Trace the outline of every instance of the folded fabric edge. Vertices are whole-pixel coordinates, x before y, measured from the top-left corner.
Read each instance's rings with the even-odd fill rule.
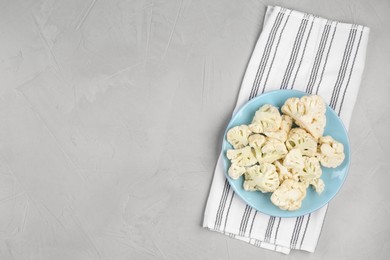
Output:
[[[252,245],[262,248],[283,253],[288,255],[292,249],[287,245],[290,245],[290,241],[284,241],[279,239],[277,244],[265,242],[260,238],[253,237],[249,237],[237,235],[238,232],[233,230],[229,230],[229,227],[226,227],[225,231],[218,230],[214,229],[212,224],[206,222],[207,217],[205,216],[203,224],[203,228],[222,234],[229,236],[229,237],[239,239]],[[320,235],[312,243],[308,245],[302,245],[301,249],[296,248],[295,250],[305,251],[310,253],[314,253],[318,243]],[[318,228],[318,232],[321,233],[325,217],[321,219],[322,224]],[[325,213],[324,217],[327,214]]]
[[[349,29],[353,23],[346,22],[337,20],[331,19],[321,16],[301,11],[296,11],[298,10],[288,8],[284,8],[290,11],[292,11],[290,14],[290,16],[301,18],[306,15],[311,15],[317,18],[319,20],[324,22],[322,23],[326,23],[328,21],[333,22],[337,22],[338,25],[336,26],[341,27],[345,27]],[[267,6],[267,12],[269,8],[270,10],[275,9],[276,11],[277,12],[282,9],[284,7],[278,6],[274,6],[271,5]],[[370,28],[365,25],[357,24],[355,24],[364,27],[364,30],[366,30],[368,34],[370,30]]]
[[[236,235],[233,233],[219,231],[212,228],[206,226],[203,227],[210,231],[211,231],[228,236],[250,244],[251,245],[261,248],[270,250],[274,251],[288,255],[291,251],[291,249],[290,248],[278,245],[272,244],[262,241],[252,238],[243,237],[238,235]]]

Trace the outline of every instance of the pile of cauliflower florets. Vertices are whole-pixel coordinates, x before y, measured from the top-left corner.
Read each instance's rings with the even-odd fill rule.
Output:
[[[320,195],[326,186],[321,178],[322,173],[321,166],[334,168],[340,165],[345,158],[343,145],[335,140],[330,136],[323,136],[326,120],[326,106],[322,98],[316,95],[287,99],[281,109],[282,116],[277,108],[268,104],[264,105],[256,112],[251,124],[236,126],[227,131],[227,141],[235,148],[227,151],[227,158],[232,161],[228,173],[231,178],[236,179],[243,175],[245,179],[243,188],[248,191],[272,192],[271,202],[283,210],[295,210],[299,209],[306,194],[306,190],[310,185]],[[298,126],[293,128],[293,123]]]

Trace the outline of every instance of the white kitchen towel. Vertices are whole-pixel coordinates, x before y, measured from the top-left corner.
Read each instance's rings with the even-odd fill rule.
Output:
[[[265,92],[278,89],[294,89],[320,95],[339,115],[348,129],[353,109],[357,96],[364,68],[369,29],[364,26],[339,22],[326,19],[317,16],[279,7],[268,7],[264,22],[263,30],[255,47],[244,77],[236,106],[235,112],[246,102],[252,98]],[[314,252],[320,235],[323,223],[327,210],[327,205],[313,213],[296,218],[285,218],[271,217],[258,212],[243,202],[233,191],[225,177],[222,162],[220,157],[217,163],[205,213],[203,226],[211,230],[216,231],[247,242],[256,246],[273,250],[287,254],[293,249],[297,249]]]

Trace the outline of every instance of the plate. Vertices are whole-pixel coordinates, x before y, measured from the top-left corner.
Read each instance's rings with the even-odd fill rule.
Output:
[[[292,90],[278,90],[265,93],[249,101],[233,116],[226,129],[222,146],[224,169],[225,174],[231,186],[237,195],[249,205],[260,212],[271,216],[280,217],[297,217],[311,213],[319,209],[325,205],[335,196],[342,186],[347,176],[350,162],[350,146],[348,136],[345,128],[342,122],[336,113],[327,105],[326,116],[327,122],[323,136],[329,135],[344,145],[345,160],[338,168],[326,168],[322,167],[322,178],[325,184],[325,188],[322,194],[318,195],[311,187],[308,188],[306,198],[303,200],[301,208],[295,211],[285,211],[280,209],[269,200],[272,193],[263,193],[259,191],[246,191],[243,189],[244,175],[235,180],[228,176],[228,170],[230,166],[230,161],[226,156],[226,151],[233,148],[228,142],[226,138],[227,131],[234,126],[245,124],[250,124],[255,113],[263,104],[272,104],[280,109],[284,103],[288,98],[295,97],[301,97],[308,94],[300,91]]]

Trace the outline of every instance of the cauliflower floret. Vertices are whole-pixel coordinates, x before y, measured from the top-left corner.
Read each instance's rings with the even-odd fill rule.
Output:
[[[276,139],[282,141],[280,142],[285,142],[287,138],[287,132],[280,130],[273,132],[265,132],[264,134],[268,137]]]
[[[268,192],[272,192],[278,188],[279,184],[279,180],[278,175],[276,171],[275,166],[269,163],[263,163],[263,164],[250,167],[246,169],[245,176],[245,180],[243,185],[244,189],[248,191],[252,191],[259,190],[264,193]]]
[[[261,149],[261,155],[257,155],[258,162],[261,164],[267,162],[267,163],[271,163],[282,158],[287,154],[287,150],[284,143],[279,140],[272,138],[267,138]]]
[[[246,169],[245,167],[239,166],[235,164],[232,163],[228,171],[229,176],[233,179],[237,179],[242,175],[245,173]]]
[[[302,202],[306,195],[306,188],[304,184],[290,179],[283,182],[273,193],[271,196],[271,202],[278,207],[283,210],[287,210],[291,211],[299,209],[301,206]]]
[[[246,147],[240,149],[234,150],[228,150],[227,153],[227,158],[231,160],[232,164],[235,164],[239,166],[244,166],[246,167],[251,166],[257,163],[257,160],[255,156],[254,152],[250,146],[246,146]]]
[[[310,96],[305,96],[300,99],[296,98],[289,98],[282,107],[282,112],[292,117],[297,125],[307,130],[316,139],[322,136],[326,123],[326,115],[325,117],[326,108],[325,104],[322,98],[316,95]]]
[[[312,181],[320,178],[322,174],[322,170],[319,162],[317,158],[315,157],[304,157],[304,167],[299,177],[301,181],[307,183],[307,185],[311,183]]]
[[[291,149],[285,157],[283,161],[283,165],[287,168],[289,169],[293,169],[297,171],[299,171],[303,170],[304,166],[304,160],[301,152],[300,149]]]
[[[248,126],[246,125],[239,125],[241,126],[236,126],[230,129],[227,133],[227,141],[236,149],[242,148],[248,145],[248,138],[251,133],[251,132]]]
[[[313,137],[317,139],[322,136],[325,128],[326,123],[326,119],[325,115],[323,115],[319,117],[302,117],[298,120],[296,120],[296,124],[305,129],[310,133],[314,136]]]
[[[303,116],[305,113],[305,109],[304,105],[300,100],[299,98],[293,97],[288,99],[287,99],[281,109],[284,114],[288,115],[294,119],[298,117]]]
[[[312,95],[310,96],[304,96],[299,100],[305,105],[305,109],[311,111],[311,113],[325,114],[326,112],[326,106],[324,101],[320,96],[316,95]]]
[[[249,144],[252,148],[259,149],[262,147],[266,140],[266,139],[263,135],[259,134],[252,134],[254,135],[250,135],[248,139]]]
[[[271,105],[267,104],[263,105],[258,111],[257,110],[251,124],[250,123],[249,128],[252,132],[257,133],[262,133],[268,131],[274,131],[278,130],[281,124],[281,116],[277,108]]]
[[[284,143],[276,139],[270,138],[266,138],[262,135],[258,134],[254,134],[249,137],[249,145],[254,149],[256,158],[257,160],[260,164],[265,162],[270,163],[271,163],[279,159],[283,158],[287,151],[286,147],[285,147]]]
[[[318,178],[319,179],[312,180],[310,183],[314,189],[318,194],[320,194],[324,191],[325,187],[325,184],[322,179]]]
[[[291,117],[286,115],[282,115],[281,125],[278,131],[268,131],[263,133],[268,137],[274,138],[279,140],[283,142],[285,142],[287,138],[288,134],[291,129],[292,125],[292,119]]]
[[[248,140],[249,142],[249,146],[253,148],[254,149],[256,158],[258,161],[261,160],[262,156],[261,148],[262,148],[266,140],[266,138],[262,135],[258,134],[254,134],[250,136],[249,136]]]
[[[324,136],[326,137],[321,137],[319,140],[319,154],[318,156],[321,163],[324,167],[336,168],[337,167],[342,163],[345,157],[343,144],[335,140],[330,136]]]
[[[280,130],[282,130],[288,133],[291,130],[293,122],[291,117],[287,115],[282,115],[282,118]]]
[[[308,156],[310,157],[315,155],[317,151],[317,141],[308,133],[303,129],[299,128],[295,128],[290,131],[290,132],[287,139],[286,144],[287,149],[289,150],[297,148],[301,151],[302,155]]]
[[[294,175],[284,166],[283,165],[280,161],[276,161],[273,163],[275,166],[276,170],[278,174],[280,183],[284,183],[282,182],[288,179],[293,179],[297,181],[298,181],[298,177],[295,176],[297,175]]]

